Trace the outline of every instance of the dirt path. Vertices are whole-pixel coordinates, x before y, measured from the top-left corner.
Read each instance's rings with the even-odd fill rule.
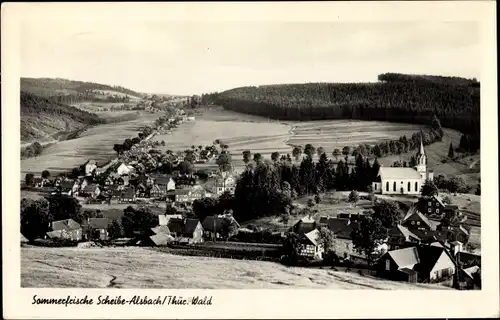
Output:
[[[116,282],[114,281],[118,278],[117,277],[113,275],[108,275],[112,277],[111,281],[110,279],[108,286],[107,284],[107,288],[112,288],[116,287]]]

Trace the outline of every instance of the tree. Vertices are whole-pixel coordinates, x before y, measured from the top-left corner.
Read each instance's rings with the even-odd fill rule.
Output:
[[[298,261],[299,255],[301,251],[303,246],[301,241],[301,237],[298,234],[294,233],[289,233],[285,239],[283,243],[282,252],[283,252],[286,259],[285,261],[289,264],[291,265],[295,265]]]
[[[316,151],[314,146],[311,144],[306,144],[304,149],[304,153],[309,157],[312,158],[312,157],[315,152]]]
[[[41,177],[45,179],[46,179],[50,177],[51,175],[49,171],[48,170],[44,170],[43,172],[42,170]]]
[[[192,174],[194,171],[194,165],[190,162],[185,160],[178,164],[178,170],[179,170],[181,174]]]
[[[421,188],[421,195],[425,197],[433,196],[438,194],[438,189],[434,182],[428,179],[427,179]]]
[[[259,153],[255,153],[253,157],[253,161],[254,160],[256,164],[260,164],[262,162],[263,158],[261,154]]]
[[[211,198],[201,198],[203,199],[198,199],[194,201],[192,206],[193,210],[193,212],[197,218],[201,221],[202,221],[208,216],[213,216],[217,214],[218,214],[217,201],[217,199]]]
[[[243,160],[244,163],[247,164],[250,162],[251,158],[251,151],[247,150],[246,150],[242,152]]]
[[[373,155],[378,158],[378,157],[382,157],[382,151],[379,145],[375,145],[372,150]]]
[[[169,203],[166,207],[165,215],[175,215],[179,212],[178,211],[175,207],[170,204]]]
[[[457,227],[459,226],[462,219],[460,218],[462,218],[458,210],[446,210],[444,214],[441,219],[441,221],[439,227],[443,230],[449,227]]]
[[[387,238],[387,230],[382,224],[380,220],[368,217],[362,217],[359,223],[353,230],[351,234],[352,241],[354,246],[357,251],[365,253],[368,259],[368,262],[371,266],[372,255],[378,246],[384,242]]]
[[[231,155],[228,153],[221,153],[218,157],[216,161],[216,163],[221,171],[225,172],[230,170],[232,166],[231,163]]]
[[[282,223],[283,223],[285,228],[288,226],[289,219],[289,215],[285,214],[281,215],[280,219]]]
[[[468,186],[462,178],[458,176],[455,176],[448,180],[448,190],[452,193],[456,193],[458,192],[463,193],[467,193],[469,190]]]
[[[377,202],[373,207],[373,213],[372,215],[373,219],[380,220],[383,227],[389,229],[395,226],[403,217],[403,213],[395,202],[389,201],[383,201]]]
[[[52,195],[47,198],[49,205],[49,211],[53,219],[56,220],[72,219],[81,224],[86,220],[86,216],[81,213],[82,207],[78,200],[73,197],[64,195]]]
[[[452,159],[453,159],[455,155],[454,153],[454,149],[452,143],[450,143],[448,154],[448,157]]]
[[[337,147],[332,153],[332,154],[336,161],[338,160],[338,156],[342,155],[341,154],[340,150]]]
[[[334,246],[335,236],[334,234],[329,228],[325,227],[321,227],[319,230],[319,243],[323,248],[325,253],[328,253]]]
[[[314,198],[316,204],[319,204],[321,201],[321,197],[319,195],[315,195]]]
[[[297,161],[298,161],[301,154],[302,154],[302,150],[300,146],[295,146],[297,147],[294,147],[292,151],[292,155],[296,160]]]
[[[273,152],[271,155],[271,160],[275,163],[277,163],[279,161],[280,157],[280,156],[279,152]]]
[[[347,157],[350,153],[350,148],[349,146],[345,146],[342,150],[342,154],[347,158]]]
[[[409,163],[409,167],[413,167],[412,168],[416,166],[417,164],[417,162],[415,156],[411,156]]]
[[[34,174],[30,173],[27,173],[25,176],[25,185],[28,186],[33,186],[34,182]]]
[[[124,214],[122,218],[122,223],[123,232],[126,237],[133,237],[135,234],[135,232],[143,233],[148,232],[148,230],[157,226],[158,222],[158,216],[151,212],[150,208],[141,207],[136,209],[130,206],[124,209]]]
[[[321,157],[324,153],[325,155],[325,151],[323,147],[318,147],[316,151],[316,152],[318,156],[319,157]]]
[[[27,199],[21,199],[20,212],[21,233],[28,239],[33,240],[40,237],[44,237],[48,229],[49,222],[53,220],[49,210],[49,203],[46,199],[42,198],[37,200]]]
[[[239,231],[233,219],[226,217],[222,219],[222,234],[223,238],[228,239]]]
[[[109,229],[109,236],[111,239],[115,239],[120,238],[124,236],[124,232],[122,227],[120,223],[116,220],[113,220]]]
[[[359,194],[356,190],[352,190],[349,195],[348,197],[348,201],[354,204],[355,206],[356,204],[359,200]]]

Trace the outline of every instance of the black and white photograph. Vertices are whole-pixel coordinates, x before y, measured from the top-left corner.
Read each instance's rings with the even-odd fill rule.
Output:
[[[290,289],[372,290],[479,291],[490,280],[483,275],[486,215],[498,215],[498,211],[486,210],[481,196],[482,178],[497,171],[482,171],[486,151],[497,159],[497,145],[485,145],[485,139],[496,138],[496,126],[485,136],[481,114],[497,107],[484,104],[484,28],[478,19],[365,19],[296,20],[194,19],[206,7],[184,4],[183,17],[193,14],[192,20],[142,15],[90,15],[91,10],[82,11],[78,19],[68,3],[67,14],[52,15],[50,19],[32,14],[17,22],[18,91],[19,113],[20,164],[3,170],[19,171],[19,179],[2,180],[3,189],[19,189],[19,198],[11,197],[13,218],[19,212],[20,225],[8,227],[20,233],[20,287],[27,289],[106,289],[111,299],[121,289],[275,289],[275,295]],[[211,295],[190,296],[187,304],[212,305]],[[158,10],[168,11],[175,3],[157,3]],[[156,295],[147,296],[143,304],[155,304]]]

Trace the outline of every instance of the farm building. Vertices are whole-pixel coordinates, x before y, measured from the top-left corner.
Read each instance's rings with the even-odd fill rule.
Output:
[[[239,224],[232,216],[228,217],[220,217],[208,216],[203,220],[202,224],[204,231],[204,235],[206,239],[222,239],[226,236],[229,238],[235,234],[240,226]],[[231,233],[225,236],[226,231],[230,231],[231,230],[235,231]],[[228,227],[229,224],[235,227]]]
[[[199,243],[203,242],[203,227],[198,219],[179,219],[171,218],[167,226],[169,230],[171,235],[179,242],[184,243]]]
[[[402,249],[388,251],[378,260],[377,267],[377,274],[382,277],[394,280],[412,282],[438,282],[448,280],[455,273],[456,267],[456,263],[453,257],[446,249],[435,246],[415,246]]]
[[[380,167],[376,180],[372,184],[373,193],[386,194],[396,194],[419,195],[422,187],[427,179],[432,180],[434,175],[432,171],[428,171],[426,167],[426,157],[422,140],[421,142],[420,149],[417,155],[417,164],[415,168],[399,167]]]
[[[316,229],[317,225],[316,221],[310,217],[305,217],[301,219],[296,223],[296,224],[291,227],[289,231],[292,232],[296,233],[300,235],[307,233],[315,229]]]
[[[98,185],[96,184],[89,184],[82,188],[79,194],[81,196],[93,198],[97,198],[100,195],[101,191]]]
[[[88,240],[109,240],[109,234],[108,230],[109,226],[109,220],[106,218],[89,218],[85,227],[85,235]]]
[[[83,237],[83,233],[81,225],[72,219],[67,219],[63,220],[53,221],[50,225],[51,231],[47,232],[47,236],[52,239],[63,239],[75,241],[80,241]]]
[[[319,242],[319,230],[315,229],[307,233],[303,234],[301,242],[302,246],[298,255],[308,258],[316,260],[320,260],[323,256],[324,250],[322,246]]]

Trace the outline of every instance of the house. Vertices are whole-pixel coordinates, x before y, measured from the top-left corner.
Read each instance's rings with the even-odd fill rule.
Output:
[[[318,260],[322,259],[324,251],[324,247],[320,244],[319,239],[320,237],[319,230],[315,229],[302,235],[301,240],[302,245],[299,254],[300,256],[311,259]]]
[[[106,218],[90,218],[87,220],[86,231],[86,238],[90,240],[102,240],[104,241],[109,240],[109,234],[108,230],[109,226],[109,220]]]
[[[94,198],[94,199],[98,197],[99,196],[101,192],[100,187],[96,184],[89,184],[82,188],[82,189],[79,194],[82,196],[87,197]]]
[[[413,246],[420,243],[421,239],[404,226],[398,224],[392,228],[388,232],[389,237],[388,242],[391,249],[394,250],[410,246]]]
[[[178,242],[191,244],[203,242],[203,229],[202,225],[198,219],[179,219],[171,218],[167,226],[171,234]]]
[[[215,194],[220,195],[227,191],[228,192],[232,194],[234,194],[235,189],[236,185],[236,181],[234,177],[231,173],[227,172],[222,172],[221,174],[217,175],[214,185],[215,189]]]
[[[480,289],[481,287],[481,279],[479,275],[479,277],[477,277],[478,273],[480,275],[480,267],[478,266],[474,266],[463,269],[460,270],[459,279],[459,285],[460,289]]]
[[[388,251],[377,261],[377,275],[386,278],[393,280],[411,282],[440,282],[444,280],[449,280],[450,277],[455,274],[456,268],[456,263],[453,257],[446,249],[436,246],[417,246]]]
[[[288,231],[296,233],[300,235],[307,233],[315,229],[316,229],[317,225],[316,221],[309,216],[306,216],[301,219],[294,225]]]
[[[189,188],[197,184],[197,180],[195,176],[188,175],[190,176],[183,175],[180,175],[176,177],[175,178],[175,182],[176,188]]]
[[[188,204],[193,202],[198,199],[200,199],[204,197],[205,193],[203,190],[195,189],[175,189],[177,190],[173,190],[169,191],[167,195],[172,196],[174,197],[174,201],[178,203],[183,203]]]
[[[125,175],[127,175],[131,173],[131,167],[127,166],[125,163],[121,162],[117,162],[113,167],[112,169],[113,171],[114,172],[120,176]]]
[[[97,168],[97,165],[96,161],[92,160],[88,160],[90,161],[87,161],[84,167],[85,169],[85,176],[90,176],[94,175]]]
[[[151,191],[151,196],[155,198],[158,198],[165,197],[169,191],[175,190],[176,186],[175,182],[171,176],[158,176],[154,178],[154,182]]]
[[[240,227],[240,224],[231,216],[208,216],[203,220],[202,224],[204,231],[204,235],[206,239],[213,239],[218,240],[231,237],[235,235]]]
[[[126,186],[130,184],[130,176],[127,174],[126,174],[119,177],[115,180],[117,184],[121,185]]]
[[[79,193],[78,192],[79,187],[77,182],[70,180],[64,180],[66,181],[62,181],[59,185],[59,190],[61,194],[71,196]]]
[[[434,196],[426,197],[421,197],[417,203],[417,210],[424,213],[428,215],[438,215],[438,216],[442,215],[446,206],[438,195],[432,195]]]
[[[83,237],[83,233],[81,225],[72,219],[66,219],[64,220],[53,221],[49,226],[49,229],[52,231],[47,232],[47,236],[52,239],[62,239],[76,241],[80,241]]]
[[[436,230],[436,224],[432,222],[417,209],[416,206],[412,206],[409,210],[405,216],[402,221],[402,225],[406,227],[411,230],[416,230],[414,229],[423,230]]]
[[[426,168],[426,157],[422,139],[420,148],[417,154],[417,164],[414,168],[400,167],[380,167],[376,180],[372,184],[372,189],[374,193],[383,194],[395,194],[416,195],[420,195],[421,188],[427,179],[433,180],[434,173]]]
[[[121,202],[135,202],[136,198],[136,195],[134,187],[131,186],[127,188],[123,190],[123,191],[121,194]]]

